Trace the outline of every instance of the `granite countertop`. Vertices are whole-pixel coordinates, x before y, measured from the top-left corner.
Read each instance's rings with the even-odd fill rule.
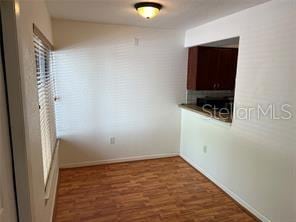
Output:
[[[218,120],[223,122],[230,123],[232,122],[232,115],[230,114],[215,112],[215,110],[211,109],[204,109],[201,107],[194,104],[180,104],[179,107],[183,108],[190,111],[197,113],[204,116]]]

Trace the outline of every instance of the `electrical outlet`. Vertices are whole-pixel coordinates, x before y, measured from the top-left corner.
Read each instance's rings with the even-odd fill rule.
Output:
[[[207,150],[208,148],[205,144],[203,147],[203,152],[206,153],[207,153]]]
[[[115,137],[110,137],[110,144],[113,144],[111,145],[115,144]]]

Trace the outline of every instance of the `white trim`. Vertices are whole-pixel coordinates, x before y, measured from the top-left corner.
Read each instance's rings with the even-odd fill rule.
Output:
[[[44,198],[47,202],[51,196],[52,186],[55,184],[52,184],[56,181],[53,179],[56,179],[54,175],[57,169],[56,168],[58,165],[58,159],[59,147],[60,141],[58,138],[57,140],[54,155],[54,156],[52,160],[52,166],[50,170],[48,179],[46,188],[44,194]]]
[[[60,168],[69,168],[80,167],[89,166],[106,164],[115,163],[126,162],[142,160],[153,159],[163,158],[170,157],[179,156],[179,153],[165,153],[167,154],[162,154],[146,155],[130,157],[121,158],[102,160],[92,161],[88,161],[73,163],[68,163],[62,164],[61,163]]]
[[[48,185],[46,188],[44,195],[45,202],[47,205],[47,201],[50,201],[50,198],[52,198],[50,209],[50,221],[53,221],[54,212],[55,208],[56,196],[58,188],[59,169],[58,162],[59,161],[58,158],[59,149],[60,139],[57,139],[57,141],[53,159],[52,162],[52,166],[53,166],[50,171]]]
[[[55,188],[53,192],[53,205],[51,211],[51,215],[50,213],[51,220],[49,221],[54,221],[54,217],[53,219],[55,209],[56,199],[58,187],[59,170],[60,169],[57,169],[57,173],[55,181]]]
[[[208,174],[205,170],[200,167],[189,158],[185,156],[182,154],[180,154],[181,157],[194,168],[199,171],[205,176],[219,187],[226,193],[241,205],[254,215],[263,222],[271,222],[271,220],[266,217],[259,212],[254,208],[246,202],[236,194],[224,185],[216,180],[215,178]]]

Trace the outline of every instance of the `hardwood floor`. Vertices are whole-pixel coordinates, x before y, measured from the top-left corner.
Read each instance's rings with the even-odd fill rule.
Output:
[[[59,185],[56,203],[55,222],[113,222],[117,221],[128,222],[212,222],[225,222],[236,221],[240,222],[257,221],[221,190],[200,173],[194,169],[179,157],[167,158],[96,166],[61,170]]]

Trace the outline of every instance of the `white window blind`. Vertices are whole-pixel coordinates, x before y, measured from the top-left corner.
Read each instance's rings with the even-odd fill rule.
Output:
[[[42,153],[43,157],[44,183],[47,184],[47,182],[51,167],[56,145],[56,135],[55,116],[54,99],[55,101],[54,84],[54,78],[52,70],[52,53],[50,48],[34,31],[34,45],[36,65],[37,84],[39,99],[40,126],[41,132]]]

